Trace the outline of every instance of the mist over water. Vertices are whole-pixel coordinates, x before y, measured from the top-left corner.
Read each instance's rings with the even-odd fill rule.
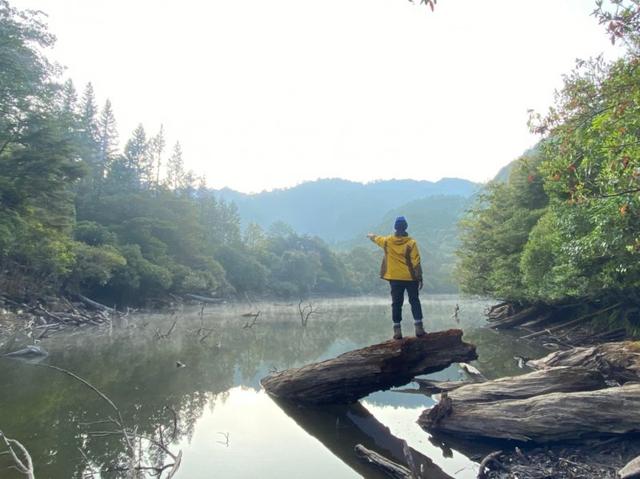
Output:
[[[79,331],[42,340],[41,345],[50,353],[44,362],[73,371],[107,394],[121,410],[126,424],[149,436],[160,424],[171,430],[173,419],[169,409],[177,412],[178,433],[170,449],[183,451],[182,465],[176,478],[239,477],[297,477],[322,478],[377,477],[356,460],[352,447],[358,442],[393,452],[401,438],[447,473],[462,478],[475,477],[476,467],[464,445],[449,445],[434,441],[415,422],[421,412],[435,402],[426,396],[389,391],[372,394],[355,407],[305,409],[276,404],[260,387],[259,380],[270,372],[322,360],[352,349],[384,341],[391,336],[390,306],[386,297],[311,300],[314,311],[303,328],[297,301],[212,305],[184,308],[170,313],[135,315],[114,326],[112,331]],[[20,440],[33,455],[37,477],[80,478],[86,470],[81,448],[94,466],[108,468],[122,463],[124,448],[119,436],[91,434],[104,426],[94,424],[114,412],[91,390],[57,371],[3,359],[0,364],[0,421],[6,435]],[[465,331],[464,339],[477,345],[479,358],[475,365],[489,378],[520,373],[513,355],[536,357],[542,354],[510,336],[484,328],[483,312],[488,302],[446,296],[429,296],[422,298],[426,328],[431,331],[460,327]],[[429,377],[441,379],[461,379],[462,373],[456,365]],[[22,476],[5,468],[6,460],[0,457],[0,476],[13,479]],[[412,334],[413,324],[406,306],[404,324],[405,334]],[[452,318],[456,303],[460,305],[459,324]],[[261,311],[253,327],[252,318],[241,315]],[[100,477],[119,477],[116,472],[104,472]],[[164,339],[174,322],[173,332]]]

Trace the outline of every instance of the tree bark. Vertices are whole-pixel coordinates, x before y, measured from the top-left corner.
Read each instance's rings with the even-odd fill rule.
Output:
[[[640,381],[640,342],[634,341],[619,342],[606,343],[595,346],[585,347],[578,347],[565,351],[557,351],[537,360],[528,361],[526,364],[536,369],[546,369],[559,366],[575,366],[600,372],[605,378],[616,381],[622,384],[629,381]]]
[[[453,401],[449,398],[422,414],[418,421],[421,426],[429,430],[470,437],[483,437],[539,442],[539,443],[579,439],[587,437],[608,436],[640,432],[640,383],[632,383],[619,387],[615,387],[593,391],[568,393],[551,393],[524,399],[481,402]]]
[[[545,313],[537,306],[531,306],[515,314],[499,319],[490,322],[489,326],[494,329],[507,328],[518,326],[537,318],[540,314],[550,314],[549,312]]]
[[[604,378],[598,371],[593,371],[582,368],[562,367],[558,367],[546,370],[537,371],[519,376],[502,378],[490,381],[465,385],[451,390],[448,395],[453,401],[482,402],[496,401],[508,399],[523,399],[556,392],[570,392],[589,391],[608,387]]]
[[[635,479],[640,478],[640,456],[638,456],[623,467],[618,473],[621,479]]]
[[[387,477],[395,479],[415,479],[410,470],[402,465],[398,464],[375,452],[370,450],[359,444],[355,446],[355,453],[358,458],[379,470]]]
[[[470,361],[477,358],[475,346],[462,341],[462,330],[450,330],[427,334],[419,338],[407,338],[400,340],[393,340],[345,353],[333,359],[297,368],[275,373],[265,378],[261,382],[266,391],[272,396],[306,404],[346,404],[351,403],[373,392],[407,384],[417,375],[432,373],[444,369],[453,363]]]

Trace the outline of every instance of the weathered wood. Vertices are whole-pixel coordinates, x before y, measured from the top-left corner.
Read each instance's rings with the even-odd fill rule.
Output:
[[[114,312],[114,308],[109,307],[105,305],[95,301],[81,294],[76,294],[77,298],[88,307],[97,310],[101,311]]]
[[[618,303],[613,305],[597,311],[592,312],[583,316],[555,326],[550,328],[535,332],[531,334],[524,336],[523,339],[528,339],[533,338],[546,333],[550,334],[555,331],[561,330],[573,326],[578,325],[593,317],[608,311],[619,307],[622,303]]]
[[[502,318],[492,321],[489,326],[495,329],[505,328],[509,328],[521,325],[527,322],[532,320],[534,316],[540,314],[541,309],[537,306],[531,306],[515,314]]]
[[[640,478],[640,455],[625,465],[618,473],[621,479],[635,479]]]
[[[470,361],[477,358],[474,346],[462,341],[462,330],[450,330],[427,334],[419,338],[412,337],[399,340],[393,340],[345,353],[333,359],[297,368],[275,373],[265,378],[261,382],[266,391],[274,397],[285,398],[295,402],[311,404],[351,403],[373,392],[407,384],[417,375],[432,373],[444,369],[453,363]]]
[[[607,378],[621,383],[640,380],[640,342],[635,341],[606,343],[595,346],[585,347],[578,347],[565,351],[557,351],[537,360],[528,361],[526,364],[536,369],[546,369],[559,366],[575,366],[598,371]]]
[[[450,390],[449,397],[454,401],[466,401],[485,402],[509,399],[523,399],[555,392],[567,392],[590,391],[607,387],[606,380],[600,372],[588,370],[583,368],[563,367],[556,367],[551,369],[533,372],[519,376],[507,377],[480,383],[467,384]]]
[[[425,429],[470,437],[485,437],[523,441],[544,442],[579,439],[587,437],[608,436],[640,432],[640,383],[630,383],[620,387],[614,387],[593,391],[569,393],[551,393],[525,399],[507,400],[482,403],[450,400],[442,412],[439,405],[423,413],[417,422]]]
[[[477,479],[487,479],[487,475],[486,471],[488,468],[489,464],[493,463],[499,466],[502,464],[498,461],[498,457],[503,454],[503,451],[499,450],[491,453],[484,457],[480,464],[477,476]]]
[[[419,386],[419,390],[416,390],[416,392],[420,392],[428,395],[437,394],[446,391],[451,391],[458,388],[471,384],[476,384],[476,381],[433,381],[420,378],[413,379]]]
[[[380,470],[385,476],[395,479],[414,479],[411,471],[407,468],[390,460],[385,457],[358,444],[354,448],[356,456],[361,460]]]

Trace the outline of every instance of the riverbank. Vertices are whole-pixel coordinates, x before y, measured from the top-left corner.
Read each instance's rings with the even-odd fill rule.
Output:
[[[619,479],[618,471],[629,462],[640,455],[640,436],[628,438],[615,438],[600,440],[593,440],[580,444],[556,445],[526,449],[515,447],[505,449],[496,459],[488,464],[489,471],[484,477],[488,479],[575,479],[582,478],[605,479]]]

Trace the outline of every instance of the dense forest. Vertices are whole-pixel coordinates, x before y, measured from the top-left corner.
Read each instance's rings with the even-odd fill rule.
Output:
[[[494,181],[482,193],[464,221],[458,273],[464,291],[498,298],[521,307],[536,305],[571,311],[576,315],[588,315],[601,324],[618,324],[637,332],[640,306],[640,146],[640,8],[637,2],[613,2],[616,8],[604,9],[600,3],[595,13],[601,24],[605,25],[613,40],[625,47],[625,55],[610,63],[600,57],[586,61],[578,61],[575,70],[564,77],[564,87],[557,93],[556,103],[546,115],[531,115],[531,128],[542,136],[538,146],[525,154],[511,169],[507,181]]]
[[[368,215],[377,220],[361,223],[363,212],[354,212],[352,221],[331,205],[324,205],[353,226],[351,231],[337,224],[345,239],[360,229],[362,246],[353,240],[348,250],[334,251],[319,237],[296,233],[293,228],[278,220],[266,227],[247,221],[243,226],[236,204],[206,187],[206,179],[186,170],[180,143],[168,147],[163,127],[151,134],[141,124],[132,132],[121,151],[114,108],[108,99],[100,109],[91,83],[78,92],[72,81],[61,79],[61,67],[50,62],[44,53],[55,41],[40,13],[15,9],[5,0],[0,0],[0,216],[0,287],[7,296],[22,298],[81,293],[113,305],[140,304],[172,294],[197,293],[211,295],[270,295],[300,297],[310,294],[345,294],[385,292],[386,285],[377,278],[381,254],[364,239],[364,224],[375,225],[385,210]],[[461,198],[451,197],[453,208],[445,208],[445,254],[440,254],[440,243],[432,236],[424,253],[430,275],[426,285],[430,291],[456,291],[450,277],[456,222],[461,213]],[[470,196],[477,186],[464,180],[451,180],[438,184],[411,183],[405,202],[425,194],[454,190]],[[362,197],[361,205],[370,204],[372,198],[394,198],[398,206],[404,195],[391,194],[404,184],[391,182],[371,186],[374,191]],[[423,210],[415,205],[402,211],[420,223],[438,221],[438,208]],[[386,217],[378,232],[390,231],[391,220]],[[304,211],[309,222],[317,221],[318,215]],[[286,193],[276,192],[268,198],[281,198]],[[271,211],[268,201],[262,208]]]

